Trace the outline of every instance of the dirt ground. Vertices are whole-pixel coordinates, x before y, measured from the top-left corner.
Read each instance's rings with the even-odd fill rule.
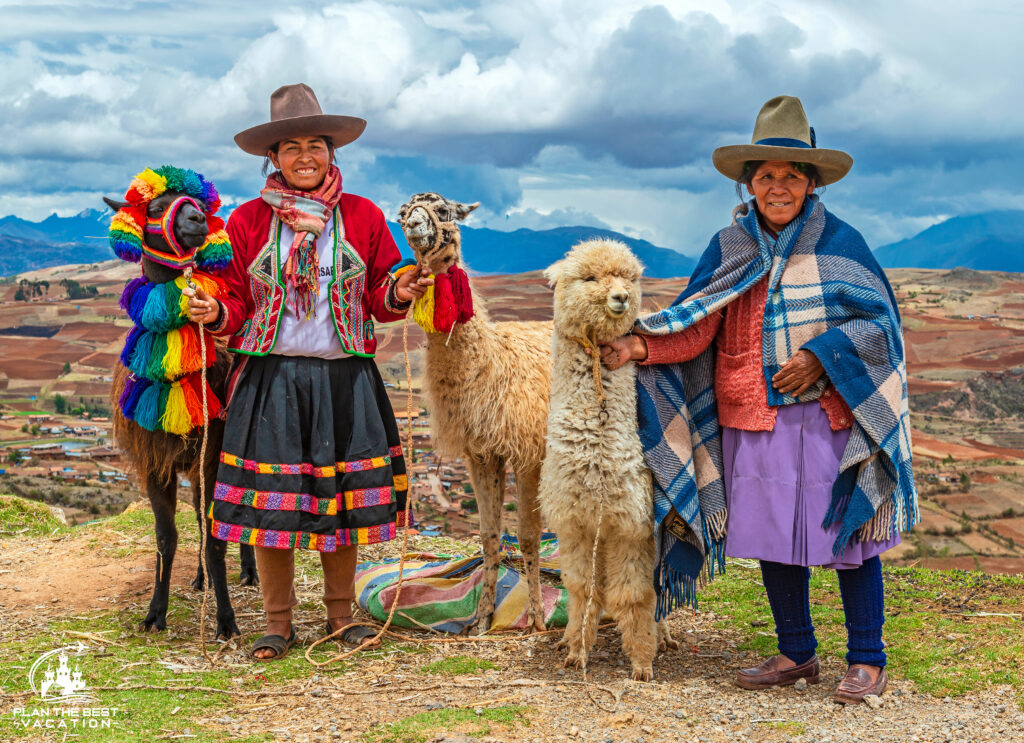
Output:
[[[790,688],[748,693],[732,684],[736,669],[758,663],[756,654],[738,649],[740,633],[718,627],[714,610],[678,611],[667,621],[681,648],[658,655],[653,683],[631,682],[616,630],[603,628],[591,658],[587,684],[578,670],[562,668],[563,652],[554,647],[560,633],[492,642],[446,637],[443,643],[426,644],[438,638],[418,632],[423,646],[414,652],[397,646],[348,667],[314,668],[283,685],[274,685],[267,697],[243,698],[196,722],[228,739],[267,734],[289,742],[398,740],[402,738],[376,738],[384,724],[429,710],[466,709],[483,716],[485,710],[511,706],[529,710],[509,725],[491,723],[486,734],[473,722],[448,727],[431,738],[435,743],[579,741],[649,743],[656,741],[804,741],[827,742],[874,740],[939,741],[1007,741],[1024,739],[1024,719],[1011,686],[989,688],[986,692],[942,699],[918,692],[911,681],[893,680],[880,708],[836,706],[830,697],[846,669],[841,657],[824,657],[821,683],[802,690]],[[0,560],[0,605],[4,619],[3,635],[10,637],[47,619],[112,608],[141,619],[152,587],[152,538],[105,531],[102,543],[83,530],[58,539],[4,540]],[[249,659],[247,646],[261,630],[259,588],[231,585],[232,599],[244,636],[228,645],[219,662],[235,673],[260,679],[260,666]],[[321,635],[318,583],[298,581],[300,642],[307,646]],[[174,569],[171,604],[195,606],[200,596],[188,586],[196,568],[195,546],[180,546]],[[469,676],[443,677],[424,675],[421,667],[455,656],[470,656],[492,667]],[[170,627],[168,632],[179,639],[174,662],[194,665],[203,663],[187,627]],[[929,601],[951,610],[980,597],[942,596]],[[1000,606],[998,592],[985,594],[971,609]],[[229,549],[229,573],[237,574],[237,552]],[[367,560],[380,556],[383,546],[365,550]]]

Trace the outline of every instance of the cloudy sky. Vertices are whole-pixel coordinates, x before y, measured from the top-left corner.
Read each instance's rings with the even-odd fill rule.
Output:
[[[748,142],[760,104],[779,93],[801,97],[822,146],[847,150],[856,162],[850,175],[823,195],[829,208],[861,230],[874,246],[902,238],[951,215],[1024,206],[1024,118],[1019,93],[1024,5],[1013,0],[975,0],[971,3],[867,0],[754,1],[524,0],[309,2],[76,0],[0,2],[0,213],[36,219],[100,206],[99,196],[122,194],[131,176],[144,167],[167,163],[201,170],[232,203],[255,197],[262,183],[259,160],[236,149],[232,135],[269,118],[269,94],[280,85],[304,81],[314,88],[326,112],[363,116],[370,123],[362,139],[338,152],[347,190],[372,198],[391,216],[411,193],[433,189],[458,200],[483,202],[472,224],[502,229],[580,224],[607,226],[689,254],[700,253],[713,231],[725,225],[736,199],[731,184],[711,167],[710,152],[718,145]]]

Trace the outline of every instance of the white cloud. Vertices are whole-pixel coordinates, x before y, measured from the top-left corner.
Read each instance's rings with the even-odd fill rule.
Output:
[[[0,211],[42,217],[57,208],[76,212],[102,193],[117,193],[143,166],[167,162],[201,169],[231,198],[253,196],[260,185],[259,161],[234,149],[232,134],[267,118],[269,92],[280,85],[304,80],[314,87],[326,111],[364,115],[371,124],[359,144],[342,152],[347,184],[389,206],[431,183],[459,198],[486,199],[477,219],[502,227],[589,216],[626,232],[693,254],[726,222],[735,198],[728,183],[710,167],[710,150],[720,144],[747,140],[759,104],[779,92],[802,96],[822,145],[847,148],[857,161],[851,176],[828,191],[826,203],[852,218],[874,244],[903,237],[939,216],[1020,203],[1023,121],[1017,110],[1016,74],[1023,57],[1016,39],[1024,16],[1016,3],[979,0],[968,8],[910,0],[906,2],[815,0],[702,2],[679,0],[470,1],[439,10],[433,2],[366,0],[330,4],[299,0],[287,4],[182,0],[176,3],[50,0],[44,4],[0,1],[5,21],[0,28]]]

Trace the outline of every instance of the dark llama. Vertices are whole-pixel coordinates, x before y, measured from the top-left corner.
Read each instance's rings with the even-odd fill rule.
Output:
[[[190,479],[199,529],[206,528],[206,563],[216,600],[216,637],[240,635],[228,592],[225,562],[226,543],[212,537],[209,514],[201,515],[200,467],[205,473],[205,502],[210,508],[223,436],[222,402],[225,398],[230,363],[225,347],[189,320],[187,299],[181,292],[191,281],[215,297],[224,290],[215,275],[231,261],[231,250],[221,219],[214,215],[221,204],[214,185],[192,170],[164,166],[137,174],[122,201],[103,200],[116,213],[110,227],[110,244],[120,259],[141,263],[142,275],[127,283],[120,303],[134,322],[115,370],[111,391],[115,439],[129,456],[151,504],[155,519],[157,548],[155,585],[147,616],[138,624],[141,631],[165,630],[170,579],[178,538],[175,520],[178,472]],[[256,585],[257,575],[252,546],[241,545],[241,584]],[[205,346],[208,435],[205,461],[200,462],[203,416],[202,342]],[[201,559],[192,587],[201,590],[205,581]]]

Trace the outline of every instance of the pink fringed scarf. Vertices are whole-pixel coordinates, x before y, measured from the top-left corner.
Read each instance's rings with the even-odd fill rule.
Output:
[[[337,166],[331,165],[326,177],[318,189],[310,192],[295,190],[288,187],[280,171],[276,171],[268,177],[265,188],[261,191],[261,198],[269,205],[280,220],[294,231],[295,236],[283,269],[287,287],[297,316],[308,318],[314,316],[320,285],[316,242],[342,195],[342,176]]]

